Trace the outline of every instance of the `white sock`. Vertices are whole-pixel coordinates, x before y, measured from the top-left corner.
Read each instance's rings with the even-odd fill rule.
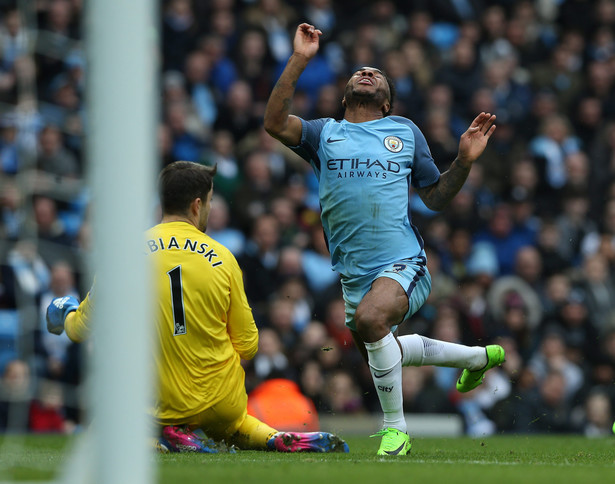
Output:
[[[393,334],[389,334],[380,340],[372,343],[364,343],[368,353],[368,362],[376,390],[384,415],[384,428],[390,427],[405,432],[407,429],[403,409],[401,352]]]
[[[487,358],[485,348],[477,346],[468,346],[432,339],[422,336],[416,334],[400,336],[398,339],[402,347],[402,366],[415,366],[430,365],[459,368],[466,368],[470,370],[477,370],[483,368],[487,363]]]

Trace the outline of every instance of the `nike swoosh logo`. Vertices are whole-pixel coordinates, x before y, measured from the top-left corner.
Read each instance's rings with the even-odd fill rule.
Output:
[[[400,447],[392,451],[386,451],[385,449],[385,453],[389,455],[398,455],[400,451],[404,448],[406,444],[404,443],[402,443]]]
[[[338,139],[331,139],[330,136],[327,140],[326,139],[327,143],[332,143],[342,141],[346,140],[344,139],[346,138]]]
[[[381,378],[389,374],[394,370],[392,369],[380,375],[376,375],[378,374],[374,373],[374,378]]]

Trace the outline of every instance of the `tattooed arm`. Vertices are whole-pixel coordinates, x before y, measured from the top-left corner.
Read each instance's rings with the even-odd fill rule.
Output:
[[[483,112],[476,117],[466,132],[461,136],[459,146],[458,155],[446,172],[442,173],[437,183],[417,190],[417,192],[427,207],[433,210],[440,211],[446,207],[459,191],[465,182],[473,163],[483,152],[491,135],[495,130],[495,115]]]
[[[264,128],[272,136],[287,145],[294,146],[300,144],[302,127],[301,122],[296,116],[289,114],[293,95],[297,81],[310,60],[316,55],[319,47],[319,36],[323,33],[311,25],[304,23],[297,28],[293,44],[294,51],[273,90],[267,104],[264,117]]]

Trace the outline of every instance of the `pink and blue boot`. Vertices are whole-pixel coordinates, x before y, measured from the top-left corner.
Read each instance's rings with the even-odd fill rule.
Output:
[[[266,446],[271,450],[282,452],[338,452],[349,453],[349,448],[345,441],[333,434],[325,432],[278,432],[270,438]]]

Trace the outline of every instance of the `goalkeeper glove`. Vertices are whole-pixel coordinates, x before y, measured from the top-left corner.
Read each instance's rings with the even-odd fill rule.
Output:
[[[47,329],[51,333],[58,335],[62,334],[64,330],[65,319],[69,313],[77,310],[79,306],[78,300],[72,296],[66,296],[64,297],[54,298],[49,305],[46,312]]]

